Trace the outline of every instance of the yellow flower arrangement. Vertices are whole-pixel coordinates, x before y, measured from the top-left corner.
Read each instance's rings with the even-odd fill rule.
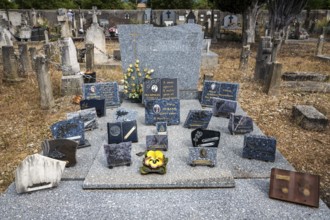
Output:
[[[151,151],[148,151],[144,160],[144,163],[145,165],[154,169],[160,167],[164,165],[164,156],[162,152],[158,150],[154,151],[150,150]]]
[[[151,76],[154,71],[153,69],[144,68],[142,72],[140,66],[140,61],[136,60],[134,64],[130,64],[126,71],[124,75],[124,95],[125,93],[128,98],[137,99],[138,99],[142,98],[143,88],[143,83],[144,79],[152,79]]]

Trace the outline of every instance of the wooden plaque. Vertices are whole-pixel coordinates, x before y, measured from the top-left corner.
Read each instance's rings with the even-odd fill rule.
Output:
[[[269,197],[272,198],[301,204],[315,207],[319,207],[319,195],[320,181],[320,177],[317,175],[308,174],[285,170],[274,168],[271,171],[270,188],[269,193]]]

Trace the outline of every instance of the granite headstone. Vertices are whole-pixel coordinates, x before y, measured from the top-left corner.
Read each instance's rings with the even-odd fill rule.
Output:
[[[127,69],[131,63],[135,62],[136,59],[139,59],[141,64],[146,64],[155,70],[152,78],[178,78],[180,85],[180,99],[194,99],[198,97],[197,87],[198,83],[201,61],[201,57],[203,34],[201,26],[194,24],[185,24],[171,27],[154,27],[151,25],[118,25],[120,48],[122,60],[122,65],[123,69]]]
[[[143,100],[164,99],[170,99],[179,98],[178,95],[178,85],[177,78],[152,78],[154,79],[149,79],[144,81],[143,86]]]
[[[73,166],[77,163],[76,158],[76,152],[78,145],[75,141],[70,140],[66,139],[57,139],[53,140],[45,140],[42,144],[42,151],[43,155],[51,158],[59,160],[66,161],[66,167],[71,167]]]
[[[244,134],[249,133],[253,131],[253,119],[247,116],[237,115],[231,114],[229,119],[228,128],[228,129],[232,135],[240,134]]]
[[[236,112],[237,104],[237,102],[220,98],[213,98],[213,107],[212,112],[213,110],[213,116],[218,117],[222,117],[229,118],[230,114]]]
[[[238,92],[239,86],[239,84],[235,83],[229,83],[223,82],[211,81],[205,80],[204,83],[201,100],[201,104],[204,106],[212,106],[213,104],[213,98],[220,98],[230,100],[237,101]]]
[[[84,84],[83,89],[83,93],[84,99],[105,99],[105,103],[106,107],[113,107],[120,106],[120,102],[118,86],[117,82],[104,82],[100,83],[90,83]]]
[[[81,100],[80,102],[80,106],[81,110],[85,109],[94,108],[96,109],[96,113],[98,117],[102,117],[106,115],[106,112],[105,99],[99,99],[101,100],[95,99],[90,99],[88,100]]]
[[[256,135],[246,134],[244,137],[243,158],[254,159],[258,160],[274,162],[275,161],[276,145],[276,139],[273,137],[266,136],[260,135]]]
[[[104,150],[108,166],[110,169],[114,167],[121,166],[130,166],[132,162],[131,157],[131,147],[132,143],[130,142],[123,142],[121,143],[104,145]]]
[[[178,125],[180,122],[180,100],[178,99],[158,99],[156,100],[147,100],[145,103],[145,124],[148,125],[155,125],[157,121],[158,122],[167,122],[167,125]]]
[[[166,135],[147,135],[146,138],[146,142],[147,150],[158,150],[167,151],[168,149],[168,136]]]
[[[185,122],[184,125],[185,128],[192,128],[196,129],[197,128],[201,128],[205,129],[207,128],[212,116],[212,112],[207,110],[190,110],[187,117]]]

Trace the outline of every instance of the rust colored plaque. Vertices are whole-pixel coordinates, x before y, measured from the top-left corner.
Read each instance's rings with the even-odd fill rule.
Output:
[[[308,174],[274,168],[271,171],[270,188],[269,193],[269,197],[272,198],[306,205],[315,207],[319,207],[319,197],[320,177],[317,175]]]

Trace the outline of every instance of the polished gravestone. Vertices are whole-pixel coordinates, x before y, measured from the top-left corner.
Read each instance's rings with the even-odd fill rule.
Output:
[[[237,101],[238,96],[239,84],[235,83],[222,82],[212,81],[205,80],[202,92],[201,100],[201,104],[204,106],[212,106],[213,104],[213,98],[220,98],[230,100]]]
[[[158,122],[167,122],[167,125],[178,125],[180,122],[180,100],[178,99],[158,99],[156,100],[146,100],[145,103],[145,124],[148,125],[154,125]]]
[[[196,129],[197,128],[201,128],[205,129],[207,128],[212,116],[212,112],[207,110],[190,110],[185,122],[184,125],[185,128],[192,128]]]
[[[116,122],[133,121],[137,119],[137,111],[129,109],[121,108],[117,108],[117,110],[116,110],[114,115],[114,119]]]
[[[229,118],[228,129],[232,135],[240,134],[244,134],[249,133],[253,131],[253,122],[252,118],[248,117],[249,116],[237,115],[231,114]]]
[[[152,78],[154,79],[145,80],[143,84],[143,101],[147,100],[162,99],[174,99],[179,98],[178,93],[178,79],[176,78]]]
[[[66,162],[66,167],[70,167],[74,166],[77,162],[76,157],[76,153],[78,145],[79,144],[74,141],[66,139],[57,139],[53,140],[45,140],[42,144],[42,151],[43,155],[54,159],[61,160]]]
[[[87,109],[90,108],[95,108],[98,117],[102,117],[106,115],[106,110],[105,99],[99,99],[101,100],[95,99],[89,99],[85,100],[81,100],[80,102],[80,106],[81,110]]]
[[[130,166],[132,162],[131,159],[131,147],[132,143],[130,142],[121,142],[123,143],[115,144],[108,144],[104,145],[104,149],[105,155],[107,162],[108,166],[110,169],[114,167],[123,166]]]
[[[237,102],[220,98],[213,98],[213,106],[212,110],[213,112],[213,116],[218,117],[222,117],[229,118],[230,114],[236,112]]]
[[[168,136],[166,135],[147,135],[146,138],[146,144],[147,150],[160,150],[167,151],[168,149]]]
[[[98,83],[88,83],[83,85],[83,95],[84,99],[105,99],[105,103],[106,107],[115,107],[120,106],[120,102],[118,86],[117,82],[100,82]]]
[[[276,140],[275,138],[262,135],[252,135],[248,134],[244,136],[243,157],[244,158],[260,160],[268,162],[268,161],[273,162],[275,161],[276,144]]]
[[[85,131],[88,130],[98,129],[97,113],[95,108],[87,108],[89,109],[80,110],[76,112],[67,113],[67,119],[71,119],[75,118],[80,119],[84,122],[84,127]]]
[[[138,131],[137,133],[138,128],[137,125],[136,120],[132,121],[128,121],[120,122],[109,123],[107,124],[108,138],[108,144],[111,144],[125,142],[134,142],[132,143],[138,142]]]

